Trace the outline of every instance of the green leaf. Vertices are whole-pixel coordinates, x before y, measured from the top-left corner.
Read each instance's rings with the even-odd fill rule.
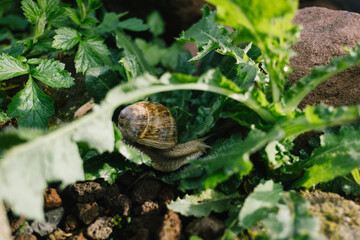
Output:
[[[125,70],[128,81],[139,76],[141,76],[142,72],[138,61],[137,61],[135,56],[130,54],[127,54],[126,57],[123,58],[119,61],[123,66]]]
[[[52,60],[44,60],[35,68],[31,75],[35,78],[46,84],[51,87],[58,88],[65,87],[63,88],[68,88],[74,85],[74,79],[68,71],[64,70],[65,66],[66,65],[58,61]]]
[[[24,12],[25,17],[28,19],[30,23],[35,24],[38,20],[38,19],[42,14],[42,12],[38,5],[32,0],[22,0],[21,3],[22,7],[21,7]]]
[[[27,28],[28,24],[28,21],[22,16],[10,14],[0,18],[0,25],[3,25],[4,27],[8,27],[12,30],[18,30],[23,31]]]
[[[96,68],[91,68],[86,72],[85,77],[85,84],[87,89],[90,96],[94,98],[95,102],[100,102],[105,96],[108,91],[113,87],[119,83],[118,77],[116,75],[109,67],[94,67]]]
[[[101,0],[89,0],[88,3],[87,11],[90,12],[100,8],[102,5],[102,4]]]
[[[69,16],[71,20],[78,25],[81,25],[82,23],[81,17],[80,17],[79,13],[75,9],[69,8],[65,8],[65,10],[67,14],[68,18]]]
[[[298,0],[281,0],[274,3],[269,1],[257,0],[246,0],[242,1],[238,0],[209,0],[209,2],[215,5],[218,12],[217,17],[219,23],[233,27],[235,31],[234,38],[235,43],[252,42],[261,49],[266,67],[269,71],[271,89],[273,102],[279,102],[283,94],[286,80],[285,77],[286,73],[285,70],[289,63],[290,57],[294,54],[290,49],[291,45],[298,41],[299,36],[298,32],[299,28],[291,24],[298,7]]]
[[[303,186],[308,188],[321,182],[326,182],[333,179],[338,176],[344,176],[350,173],[355,168],[360,167],[360,141],[359,137],[360,131],[350,127],[341,127],[339,134],[325,134],[321,136],[321,147],[314,150],[310,158],[304,160],[304,164],[302,164],[303,170],[305,167],[305,172],[302,178],[298,180],[295,184],[297,187]]]
[[[154,37],[156,37],[164,33],[165,28],[165,24],[159,12],[158,11],[154,11],[148,15],[147,18],[147,24],[149,27],[150,32],[152,33]]]
[[[74,47],[81,39],[81,34],[77,31],[74,29],[66,27],[62,28],[55,30],[56,34],[54,37],[54,40],[52,44],[52,47],[58,49],[68,50]]]
[[[180,213],[185,216],[189,216],[202,217],[207,216],[213,211],[218,213],[223,212],[227,210],[232,207],[231,203],[235,200],[239,199],[240,196],[237,194],[227,196],[223,194],[212,189],[208,189],[196,195],[187,195],[182,199],[178,198],[178,199],[169,203],[167,207],[172,210]]]
[[[46,15],[46,22],[53,26],[58,27],[62,26],[67,19],[64,17],[65,13],[64,9],[60,0],[38,0],[38,4],[39,6]]]
[[[48,96],[42,92],[32,79],[31,76],[26,84],[24,89],[20,91],[13,97],[11,102],[8,107],[7,114],[11,117],[18,117],[18,122],[19,126],[23,127],[38,128],[46,128],[48,124],[48,118],[55,113],[54,106],[54,101]]]
[[[76,72],[81,72],[83,73],[90,68],[99,66],[103,66],[110,63],[109,57],[110,53],[107,47],[103,42],[104,41],[102,38],[94,36],[95,37],[88,37],[80,41],[79,48],[75,57],[75,64]]]
[[[198,23],[194,24],[191,28],[186,31],[182,33],[178,41],[183,42],[196,42],[199,49],[198,54],[189,61],[198,61],[214,49],[218,49],[219,52],[224,55],[230,55],[234,57],[237,61],[237,63],[244,62],[244,52],[243,50],[232,45],[232,40],[230,37],[230,33],[227,29],[222,26],[217,25],[215,18],[215,12],[212,12],[207,15],[203,15],[203,17]],[[206,11],[207,5],[203,11]]]
[[[4,53],[0,56],[0,81],[10,79],[14,77],[28,73],[29,69],[28,65],[27,65],[23,63],[17,59]]]
[[[103,34],[112,32],[117,29],[119,22],[119,18],[127,14],[126,12],[117,14],[113,12],[106,12],[102,21],[94,30],[96,34],[101,35],[105,35]]]
[[[132,31],[144,31],[148,29],[148,25],[144,24],[142,19],[134,18],[130,18],[119,22],[118,27],[124,29]]]
[[[43,219],[43,195],[41,194],[47,186],[47,182],[52,182],[61,181],[65,185],[83,179],[83,175],[82,162],[76,144],[69,138],[53,134],[33,139],[33,140],[12,148],[5,153],[0,160],[0,197],[11,205],[12,209],[15,213],[22,214],[30,218]]]
[[[262,184],[259,184],[254,190],[246,199],[239,214],[239,226],[246,228],[250,228],[261,221],[270,239],[299,239],[324,240],[325,238],[319,235],[320,225],[318,219],[310,215],[307,210],[307,203],[297,193],[291,192],[284,192],[282,186],[273,182],[272,179]]]
[[[4,122],[9,118],[5,112],[1,110],[0,111],[0,123]]]
[[[259,184],[254,190],[246,199],[242,208],[239,214],[239,225],[245,228],[248,228],[255,225],[259,221],[263,219],[269,212],[277,210],[274,209],[281,198],[283,193],[284,193],[282,185],[276,184],[271,180],[263,184]]]
[[[142,52],[136,44],[134,44],[132,40],[126,35],[123,32],[119,31],[115,31],[116,37],[116,44],[118,48],[123,48],[128,54],[125,55],[134,55],[136,59],[141,71],[140,74],[143,74],[147,72],[152,73],[153,71],[145,59]]]

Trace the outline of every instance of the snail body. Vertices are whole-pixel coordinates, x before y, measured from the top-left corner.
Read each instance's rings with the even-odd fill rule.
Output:
[[[177,130],[176,123],[170,111],[164,106],[158,103],[146,101],[142,101],[125,107],[120,113],[118,119],[118,127],[123,137],[123,141],[127,144],[139,150],[146,155],[148,155],[152,161],[152,167],[159,171],[168,172],[174,171],[187,164],[189,159],[195,159],[203,155],[208,147],[202,140],[195,140],[179,144],[177,142]]]

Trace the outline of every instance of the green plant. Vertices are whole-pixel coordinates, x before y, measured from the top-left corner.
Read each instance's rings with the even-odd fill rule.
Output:
[[[7,139],[6,143],[0,145],[2,156],[0,163],[0,197],[11,205],[15,212],[31,217],[41,218],[42,197],[38,195],[50,181],[61,181],[64,185],[84,178],[84,168],[86,178],[104,177],[108,182],[114,182],[114,172],[136,168],[124,159],[122,164],[116,163],[104,152],[120,152],[135,164],[148,163],[148,159],[129,149],[121,143],[121,135],[112,122],[113,113],[118,106],[146,98],[164,103],[169,107],[178,123],[181,143],[206,135],[213,148],[204,158],[191,161],[189,167],[162,177],[165,182],[174,183],[183,191],[197,189],[197,193],[171,203],[169,207],[186,215],[205,216],[211,212],[230,211],[224,238],[230,240],[246,228],[253,227],[261,221],[268,231],[263,239],[322,239],[317,233],[316,219],[308,215],[305,202],[293,191],[283,191],[283,185],[288,189],[308,188],[351,173],[358,180],[360,142],[357,137],[360,131],[357,125],[348,125],[360,119],[360,105],[335,108],[323,105],[308,106],[301,110],[296,107],[306,95],[320,83],[339,72],[360,63],[360,45],[350,50],[347,56],[331,60],[330,65],[314,68],[310,74],[291,86],[287,86],[286,76],[289,71],[288,62],[293,53],[289,47],[298,40],[299,28],[291,23],[297,7],[297,0],[280,0],[275,2],[228,0],[222,1],[208,0],[217,7],[217,12],[212,12],[209,7],[204,7],[202,19],[180,35],[178,42],[195,42],[200,50],[192,59],[187,52],[180,52],[176,60],[165,57],[169,54],[180,51],[179,47],[162,48],[157,39],[161,31],[152,29],[154,38],[151,43],[139,39],[135,45],[125,33],[118,20],[120,16],[108,12],[100,25],[84,32],[68,28],[58,28],[52,45],[67,51],[79,43],[76,54],[82,54],[81,42],[93,38],[91,34],[112,25],[109,31],[115,34],[117,47],[122,49],[120,62],[126,82],[114,87],[97,99],[104,98],[92,113],[63,127],[47,132],[22,129],[3,132],[0,136],[1,143]],[[299,134],[309,131],[320,130],[341,125],[337,131],[329,132],[320,137],[320,145],[308,156],[301,158],[291,153],[293,141]],[[258,185],[247,198],[236,193],[240,185],[247,181],[253,186]],[[72,20],[82,28],[87,17],[87,6],[79,4],[78,18]],[[85,158],[84,167],[79,148],[93,149],[95,158]],[[75,62],[77,72],[85,72],[90,65],[78,57]],[[145,56],[161,48],[157,61],[152,62]],[[100,81],[106,78],[102,71],[89,72]],[[193,62],[202,60],[195,76]],[[104,160],[107,165],[96,165],[91,159]],[[26,198],[32,202],[32,207],[19,200]],[[186,208],[198,207],[198,211],[186,212]],[[219,23],[231,26],[235,32],[230,31]],[[46,173],[37,166],[47,165]],[[26,186],[28,182],[35,182],[30,189]],[[286,232],[282,232],[277,226],[283,226]],[[271,200],[260,197],[263,193]],[[13,166],[28,166],[19,169]],[[98,62],[94,66],[105,64]],[[37,171],[34,175],[28,171]]]

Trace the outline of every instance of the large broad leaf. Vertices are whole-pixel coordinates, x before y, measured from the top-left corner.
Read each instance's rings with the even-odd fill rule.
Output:
[[[334,134],[328,133],[321,136],[321,147],[315,149],[310,158],[303,160],[304,163],[299,166],[303,169],[306,169],[303,177],[294,184],[298,186],[310,187],[321,182],[326,182],[333,179],[338,176],[344,176],[350,173],[354,169],[360,167],[360,139],[359,137],[360,131],[350,127],[341,127],[339,134]]]
[[[169,209],[180,213],[185,216],[190,216],[201,217],[208,216],[212,211],[218,213],[223,212],[227,210],[232,207],[231,203],[235,200],[239,199],[240,195],[236,194],[227,196],[223,194],[212,189],[208,189],[196,195],[187,195],[182,199],[178,198],[177,200],[173,201],[167,205]]]
[[[34,81],[33,81],[31,76],[26,84],[24,89],[19,92],[13,97],[11,102],[8,107],[7,114],[11,117],[18,117],[18,124],[23,127],[40,128],[46,128],[48,124],[48,118],[55,113],[54,106],[54,102],[51,98],[41,91]]]
[[[31,74],[33,77],[39,80],[47,85],[51,87],[58,88],[65,87],[63,88],[68,88],[74,85],[74,79],[68,71],[64,70],[65,66],[66,65],[58,61],[52,60],[44,60],[37,66]]]
[[[17,59],[4,53],[0,56],[0,81],[10,79],[14,77],[28,73],[29,69],[29,67],[25,64],[21,62]]]

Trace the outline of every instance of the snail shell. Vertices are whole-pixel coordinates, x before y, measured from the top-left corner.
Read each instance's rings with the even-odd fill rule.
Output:
[[[118,122],[118,126],[123,137],[130,142],[139,144],[159,149],[168,149],[174,147],[177,143],[177,132],[176,123],[170,111],[164,106],[158,103],[146,101],[142,101],[128,106],[123,109],[119,115]]]
[[[154,169],[165,172],[172,172],[187,164],[189,159],[195,159],[203,155],[210,146],[206,145],[201,139],[195,140],[180,144],[177,144],[177,132],[176,123],[170,111],[164,106],[158,103],[146,101],[142,101],[125,107],[120,113],[118,119],[118,127],[123,137],[123,142],[139,150],[144,154],[150,157],[152,161],[152,165]]]

